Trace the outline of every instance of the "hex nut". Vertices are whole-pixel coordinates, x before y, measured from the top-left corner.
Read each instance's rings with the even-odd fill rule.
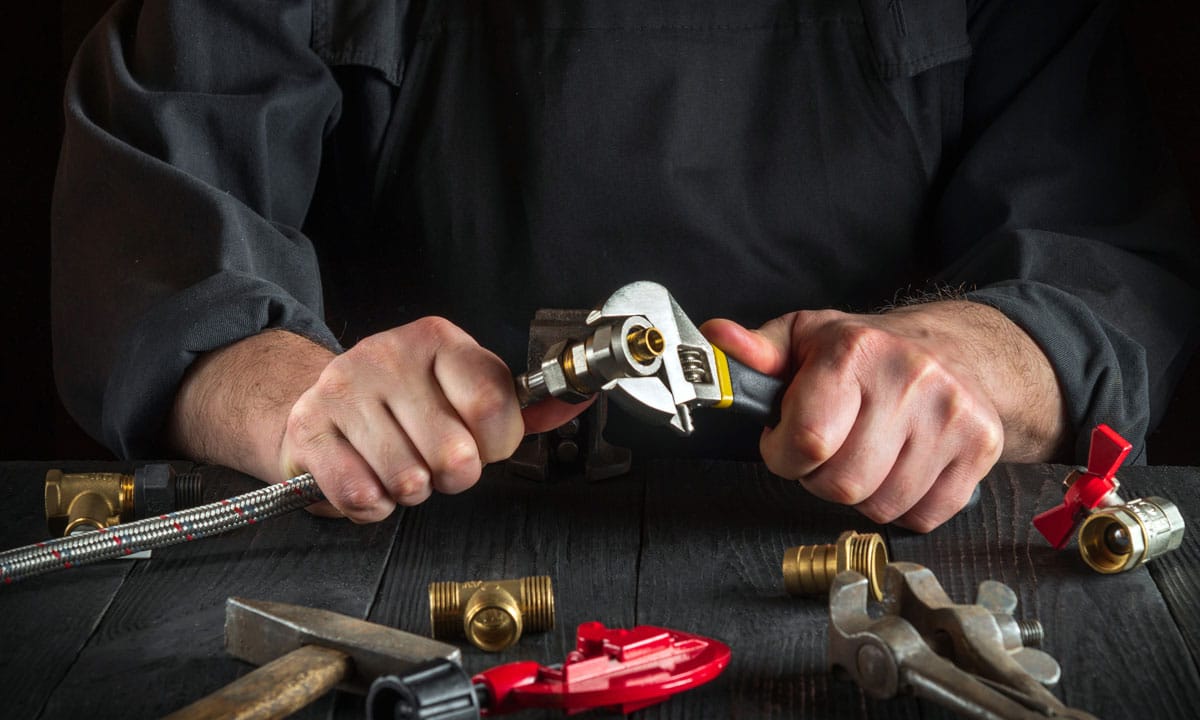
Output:
[[[136,470],[134,484],[135,504],[135,515],[140,518],[155,517],[171,512],[175,509],[174,467],[167,463],[157,463],[142,466]]]

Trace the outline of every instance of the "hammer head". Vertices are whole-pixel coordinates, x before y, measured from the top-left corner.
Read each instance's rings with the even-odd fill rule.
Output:
[[[422,636],[325,610],[275,602],[230,597],[226,604],[225,643],[228,652],[239,659],[261,666],[305,645],[318,645],[343,652],[353,660],[353,673],[343,685],[344,689],[364,694],[372,681],[379,676],[401,672],[420,663],[439,658],[461,664],[461,653],[457,647]]]

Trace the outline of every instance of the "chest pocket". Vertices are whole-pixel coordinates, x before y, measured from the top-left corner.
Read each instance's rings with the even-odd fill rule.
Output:
[[[404,73],[406,48],[410,47],[419,23],[410,11],[411,3],[406,0],[315,0],[313,11],[313,50],[332,67],[353,66],[373,69],[379,72],[390,84],[399,85]]]
[[[962,87],[972,50],[966,28],[967,21],[965,3],[961,1],[927,0],[859,0],[866,33],[871,43],[878,76],[904,116],[920,149],[925,172],[931,176],[936,172],[936,165],[959,138],[962,120]]]
[[[800,306],[872,307],[914,280],[913,247],[924,202],[947,141],[957,132],[964,61],[970,55],[962,0],[662,0],[548,0],[525,2],[470,0],[317,0],[312,47],[337,71],[368,73],[395,93],[380,146],[362,156],[380,158],[371,243],[390,243],[390,256],[375,246],[349,285],[369,289],[375,305],[383,292],[394,293],[393,314],[376,318],[380,328],[429,311],[449,315],[506,358],[523,358],[528,319],[537,307],[578,307],[635,278],[663,281],[696,316],[726,315],[752,324]],[[753,279],[753,291],[728,294],[729,277]],[[343,124],[356,113],[348,95]],[[351,130],[346,142],[358,142],[363,133]]]

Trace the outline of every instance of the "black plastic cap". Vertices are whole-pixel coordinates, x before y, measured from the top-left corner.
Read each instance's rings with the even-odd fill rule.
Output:
[[[478,720],[481,716],[480,702],[470,678],[458,664],[444,659],[438,659],[421,664],[400,675],[381,676],[372,683],[366,701],[368,720]]]

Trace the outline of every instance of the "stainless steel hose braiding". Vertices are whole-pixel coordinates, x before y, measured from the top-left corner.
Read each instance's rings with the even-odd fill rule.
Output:
[[[169,513],[156,517],[34,544],[0,553],[0,584],[7,584],[50,571],[69,568],[218,534],[286,513],[325,499],[311,474],[307,473],[276,484],[213,503]]]

